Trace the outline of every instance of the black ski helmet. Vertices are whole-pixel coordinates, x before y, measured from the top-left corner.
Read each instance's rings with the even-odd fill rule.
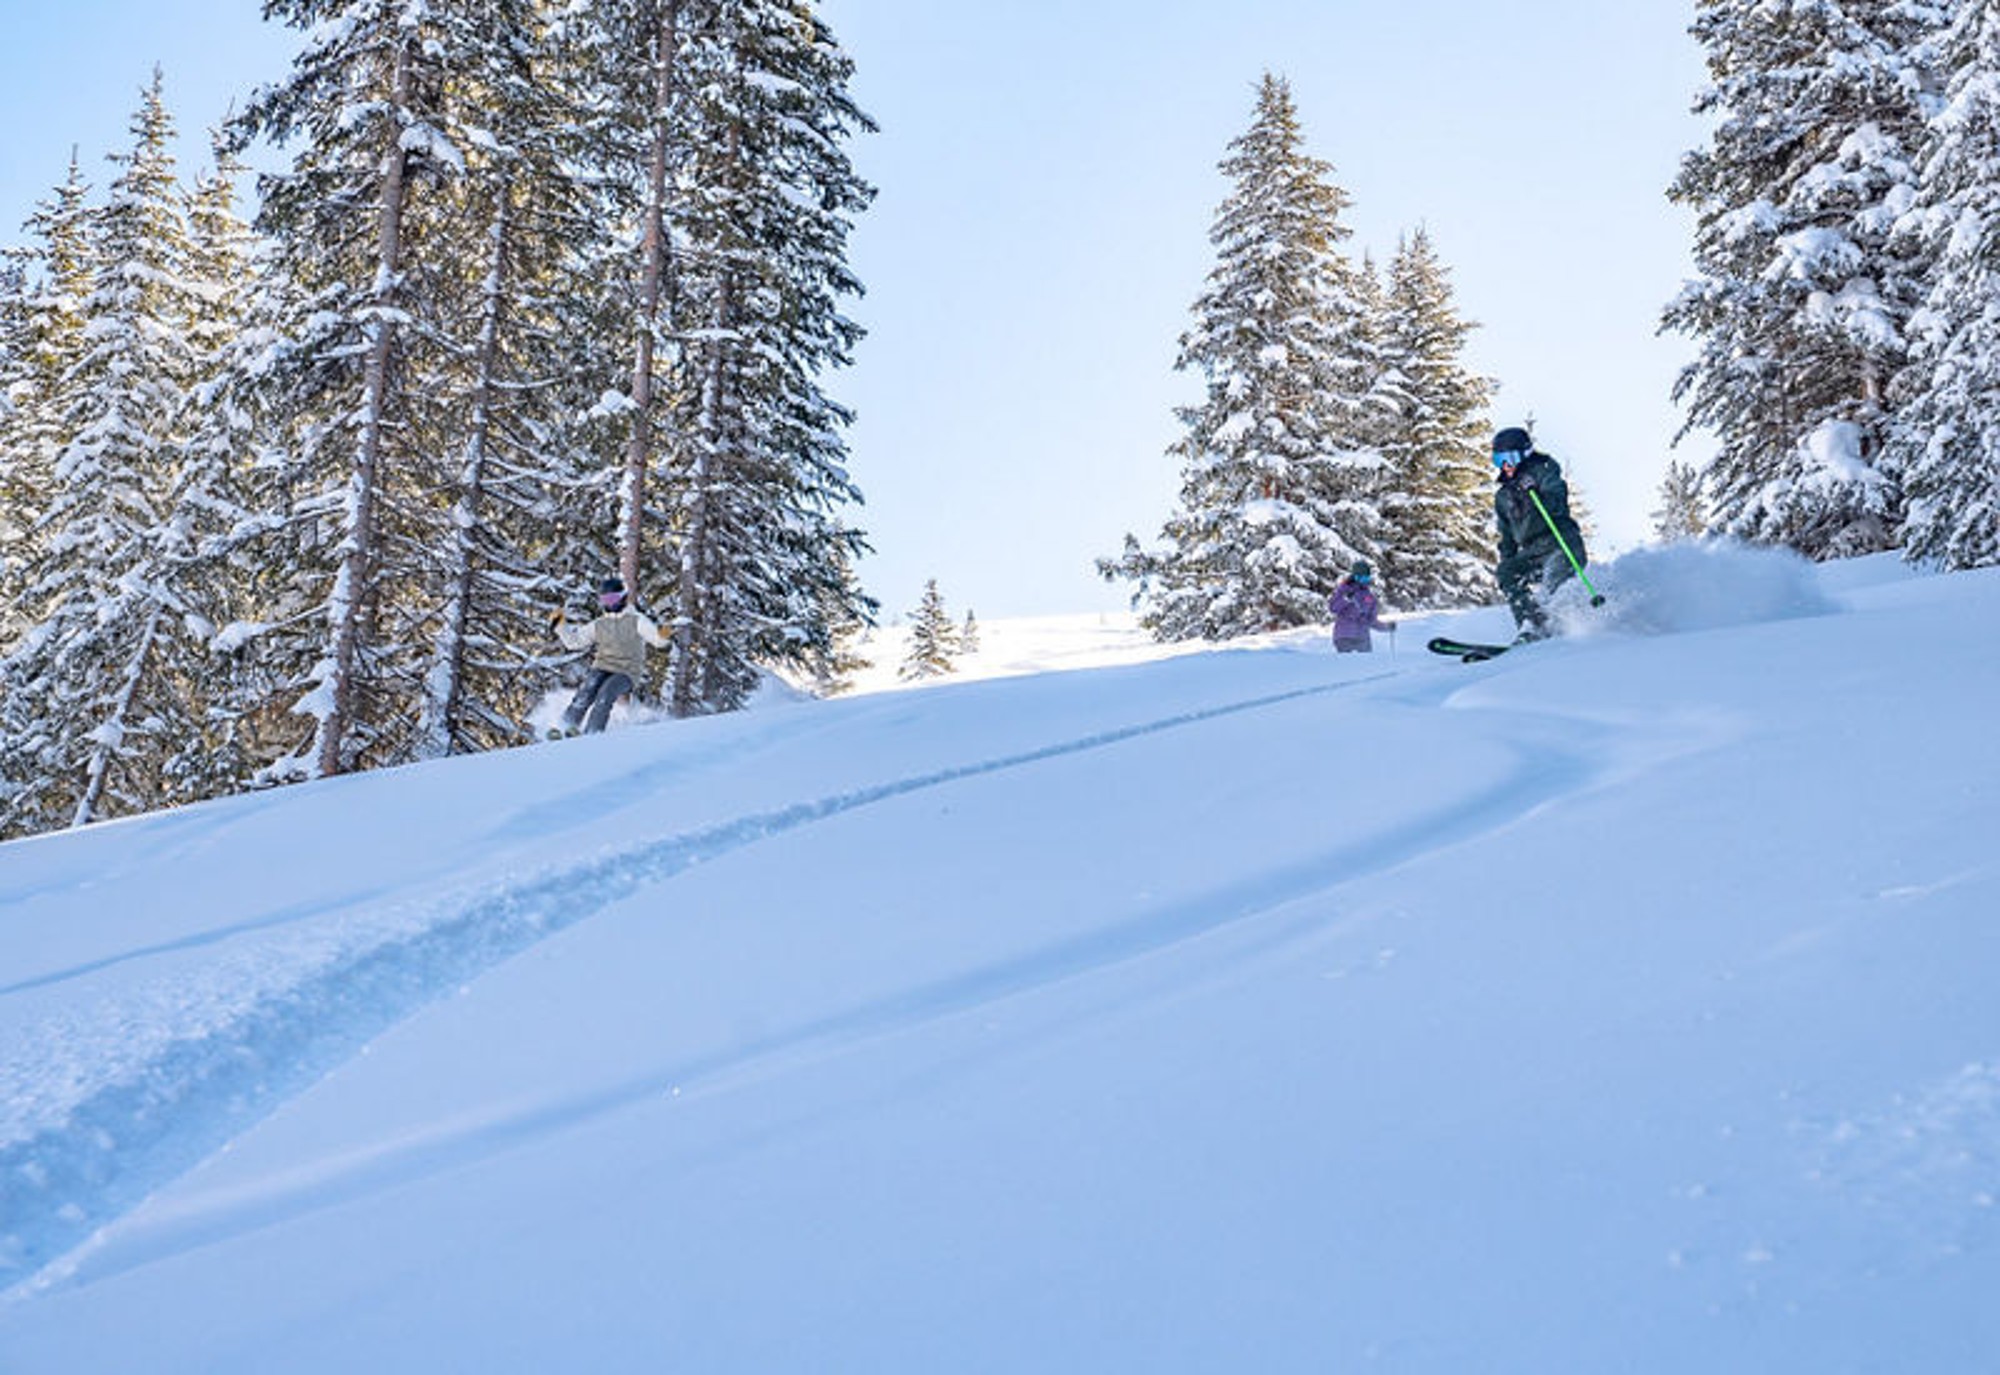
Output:
[[[1495,433],[1491,447],[1496,454],[1505,453],[1527,454],[1532,448],[1532,440],[1527,430],[1519,427],[1506,427]]]
[[[1372,579],[1372,568],[1368,561],[1358,558],[1353,564],[1350,571],[1350,576],[1357,581],[1365,582]]]
[[[626,595],[626,590],[621,578],[611,576],[603,579],[599,586],[599,601],[608,608],[615,609],[623,605]]]

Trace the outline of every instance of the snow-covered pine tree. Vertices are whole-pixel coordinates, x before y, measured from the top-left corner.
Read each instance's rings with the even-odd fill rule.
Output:
[[[0,653],[8,642],[13,599],[9,568],[16,568],[24,557],[38,483],[31,474],[33,446],[25,442],[19,430],[25,410],[33,406],[43,390],[36,381],[29,272],[30,251],[16,249],[0,253]]]
[[[1927,79],[1917,58],[1945,8],[1935,0],[1824,0],[1775,6],[1760,0],[1700,0],[1693,32],[1705,48],[1713,83],[1695,106],[1717,120],[1708,147],[1688,155],[1668,194],[1699,217],[1694,252],[1699,275],[1664,312],[1664,327],[1696,337],[1700,351],[1675,384],[1675,396],[1688,402],[1688,426],[1710,429],[1721,441],[1706,482],[1716,529],[1751,541],[1787,544],[1816,559],[1894,547],[1902,512],[1893,474],[1884,462],[1893,383],[1906,361],[1904,325],[1923,293],[1929,263],[1894,233],[1898,213],[1915,192],[1927,103]]]
[[[456,131],[463,169],[448,187],[445,233],[474,247],[455,274],[434,265],[441,296],[450,299],[454,349],[439,365],[435,386],[455,421],[440,437],[439,487],[452,493],[452,510],[438,546],[438,603],[413,750],[420,758],[511,742],[543,680],[528,670],[542,661],[548,614],[572,588],[605,567],[610,532],[587,495],[602,459],[587,450],[592,428],[584,419],[613,363],[593,281],[607,235],[590,139],[596,111],[566,32],[545,24],[542,5],[506,0],[458,17],[478,26],[462,43],[463,67],[445,89],[445,127]]]
[[[189,258],[185,274],[197,309],[188,331],[195,372],[186,440],[163,539],[176,604],[191,641],[206,645],[206,656],[188,670],[200,678],[200,737],[169,761],[170,787],[175,802],[221,796],[248,786],[276,751],[262,728],[268,715],[289,726],[288,704],[262,675],[257,657],[238,652],[246,625],[277,608],[272,590],[289,582],[263,554],[267,535],[284,522],[283,498],[260,490],[260,435],[254,374],[272,344],[265,321],[284,314],[265,305],[278,287],[263,259],[263,246],[238,209],[238,187],[246,171],[219,130],[211,135],[212,163],[196,181],[188,200]]]
[[[1668,465],[1659,490],[1660,504],[1652,514],[1654,533],[1661,542],[1672,543],[1700,538],[1706,532],[1707,524],[1703,509],[1700,473],[1693,465],[1672,460]]]
[[[270,779],[331,774],[367,764],[396,763],[463,743],[481,714],[462,697],[456,647],[474,632],[440,625],[464,579],[468,546],[485,538],[484,509],[474,510],[476,535],[460,539],[470,424],[485,376],[490,400],[497,354],[481,351],[482,328],[492,320],[496,181],[475,174],[468,159],[481,153],[497,168],[529,135],[503,127],[533,44],[527,0],[271,0],[265,11],[310,35],[287,80],[260,91],[233,127],[241,145],[259,138],[298,145],[287,170],[264,178],[259,225],[275,242],[272,266],[297,304],[276,354],[264,368],[292,522],[274,551],[291,573],[285,615],[269,619],[256,651],[287,680],[311,731],[265,772]]]
[[[686,523],[667,479],[672,442],[685,414],[689,379],[675,330],[681,306],[682,211],[688,198],[704,195],[691,168],[699,127],[694,108],[702,53],[712,48],[722,0],[596,0],[552,13],[554,45],[579,147],[574,160],[593,174],[596,235],[581,223],[571,241],[578,271],[574,298],[588,307],[569,334],[578,345],[575,363],[600,389],[587,411],[589,455],[564,510],[564,532],[600,546],[595,570],[615,569],[644,605],[665,609],[674,601],[675,537]]]
[[[22,263],[0,252],[0,592],[6,591],[6,564],[10,551],[19,545],[23,532],[18,523],[24,513],[24,473],[16,468],[17,457],[9,437],[18,410],[15,381],[26,374],[27,275]],[[0,609],[0,647],[7,641],[6,611]]]
[[[103,205],[87,218],[94,272],[81,305],[83,352],[56,384],[53,405],[64,440],[55,459],[42,539],[28,565],[24,591],[34,619],[1,668],[10,698],[19,693],[34,704],[34,728],[7,743],[9,826],[35,828],[149,810],[168,800],[167,763],[196,739],[200,684],[173,587],[167,533],[194,360],[188,330],[198,307],[185,274],[189,251],[183,202],[170,147],[174,134],[157,70],[132,122],[133,150],[111,160],[121,168]]]
[[[664,700],[676,716],[735,709],[755,690],[759,662],[803,667],[831,645],[830,599],[851,595],[844,563],[866,550],[863,536],[840,516],[861,497],[847,470],[844,430],[852,416],[823,390],[821,376],[848,360],[862,330],[842,313],[841,301],[862,289],[845,262],[847,234],[874,193],[853,168],[844,146],[855,133],[875,127],[848,94],[854,64],[806,0],[722,0],[708,30],[692,33],[683,57],[690,89],[686,194],[675,208],[674,234],[681,247],[672,309],[682,383],[673,390],[675,429],[669,482],[675,558],[672,626]]]
[[[1564,476],[1568,487],[1571,514],[1586,542],[1586,549],[1597,544],[1598,527],[1588,487],[1579,479],[1576,466],[1565,464]]]
[[[1176,367],[1202,374],[1206,399],[1177,413],[1187,432],[1169,451],[1181,463],[1182,489],[1157,551],[1145,550],[1128,534],[1123,555],[1097,563],[1104,578],[1134,582],[1142,623],[1160,639],[1219,638],[1315,622],[1322,616],[1324,595],[1356,557],[1379,558],[1386,529],[1379,507],[1384,479],[1382,456],[1372,447],[1386,420],[1365,281],[1339,247],[1351,234],[1339,217],[1349,202],[1327,163],[1307,154],[1289,85],[1267,73],[1259,86],[1253,121],[1219,166],[1233,186],[1210,231],[1219,258],[1194,309],[1196,324],[1183,336]]]
[[[818,696],[834,696],[852,687],[852,676],[872,663],[860,651],[858,642],[872,624],[880,604],[861,590],[850,562],[843,557],[843,582],[839,591],[826,595],[825,613],[831,632],[827,646],[808,655],[807,668]]]
[[[695,145],[693,108],[697,43],[716,28],[724,0],[594,0],[554,16],[579,129],[587,131],[581,157],[600,174],[599,221],[616,229],[587,250],[602,288],[598,341],[620,352],[626,367],[623,393],[596,408],[617,444],[616,462],[600,475],[603,490],[615,494],[614,559],[623,581],[635,590],[665,589],[665,579],[652,571],[665,557],[663,530],[671,519],[659,473],[678,377],[673,321],[676,310],[678,259],[673,218],[681,198],[695,188],[687,167]]]
[[[0,575],[0,653],[36,615],[19,580],[38,543],[38,532],[53,483],[55,457],[66,437],[57,412],[58,385],[80,362],[83,351],[83,302],[93,288],[94,268],[88,186],[74,153],[64,180],[37,208],[26,225],[34,237],[30,244],[7,252],[13,284],[0,319],[7,333],[0,387],[4,387],[7,417],[0,430]]]
[[[1933,123],[1934,146],[1926,162],[1908,225],[1935,257],[1936,269],[1924,307],[1911,322],[1914,357],[1909,380],[1912,399],[1899,414],[1894,448],[1909,507],[1903,540],[1906,556],[1956,570],[2000,563],[2000,369],[2000,324],[1992,305],[2000,288],[2000,84],[2000,9],[1991,3],[1965,3],[1938,39],[1936,69],[1945,82],[1945,99]]]
[[[957,633],[957,641],[959,653],[965,655],[976,653],[980,647],[980,630],[973,612],[969,607]]]
[[[427,283],[413,268],[411,244],[422,240],[410,213],[415,182],[448,174],[457,154],[436,127],[450,54],[428,0],[269,0],[264,13],[308,33],[286,80],[259,90],[232,127],[240,148],[259,138],[297,146],[288,169],[263,177],[259,226],[274,242],[273,269],[297,291],[297,315],[280,323],[282,358],[263,375],[280,392],[263,403],[281,429],[282,487],[295,520],[270,552],[287,573],[287,614],[267,628],[256,651],[275,664],[309,730],[265,774],[271,780],[329,775],[405,754],[399,734],[412,702],[392,682],[409,658],[385,633],[385,603],[414,594],[388,533],[388,484],[415,481],[423,404],[411,352],[436,325],[437,301],[420,296]]]
[[[953,660],[959,648],[955,628],[935,579],[927,581],[918,607],[911,613],[908,644],[904,660],[898,671],[899,678],[911,682],[954,672]]]
[[[9,337],[4,380],[9,412],[0,430],[0,574],[0,739],[0,837],[60,826],[69,819],[60,793],[51,791],[45,765],[54,744],[36,697],[45,654],[29,644],[49,611],[50,597],[37,591],[54,534],[48,516],[56,498],[55,464],[69,437],[62,412],[65,382],[80,366],[85,352],[84,306],[95,281],[95,246],[88,186],[73,153],[66,178],[28,221],[34,242],[9,254],[18,270],[19,298],[10,301],[4,318]]]
[[[1423,228],[1404,236],[1391,263],[1381,305],[1380,338],[1386,387],[1392,392],[1394,411],[1382,449],[1391,477],[1383,508],[1390,530],[1379,555],[1383,585],[1403,607],[1444,607],[1480,604],[1492,599],[1489,472],[1486,447],[1493,382],[1466,369],[1462,360],[1465,338],[1475,326],[1458,315],[1447,270]]]

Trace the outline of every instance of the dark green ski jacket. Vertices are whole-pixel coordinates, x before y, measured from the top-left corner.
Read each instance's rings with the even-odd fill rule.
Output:
[[[1557,462],[1547,455],[1536,451],[1527,453],[1511,477],[1501,476],[1495,495],[1495,511],[1499,534],[1499,557],[1503,562],[1519,556],[1559,555],[1561,547],[1529,494],[1535,492],[1579,563],[1587,562],[1581,532],[1570,512],[1567,486]]]

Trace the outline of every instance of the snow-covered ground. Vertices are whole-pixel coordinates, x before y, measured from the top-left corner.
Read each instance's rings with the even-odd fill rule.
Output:
[[[1636,552],[1598,573],[1610,601],[1566,638],[1472,667],[1421,652],[1427,634],[1495,635],[1497,610],[1410,621],[1372,656],[1334,656],[1316,633],[1167,655],[1115,617],[982,626],[986,649],[940,685],[781,705],[294,788],[0,847],[0,1369],[9,1375],[522,1372],[1689,1372],[1994,1371],[2000,1342],[2000,571],[1917,578],[1889,559],[1816,569],[1773,555],[1687,548]]]

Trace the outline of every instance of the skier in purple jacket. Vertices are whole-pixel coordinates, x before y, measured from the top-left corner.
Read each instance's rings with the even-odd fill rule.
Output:
[[[1365,560],[1358,560],[1328,599],[1328,608],[1334,619],[1333,640],[1337,652],[1372,652],[1371,630],[1394,631],[1396,623],[1379,619],[1379,602],[1372,588],[1372,569]]]

